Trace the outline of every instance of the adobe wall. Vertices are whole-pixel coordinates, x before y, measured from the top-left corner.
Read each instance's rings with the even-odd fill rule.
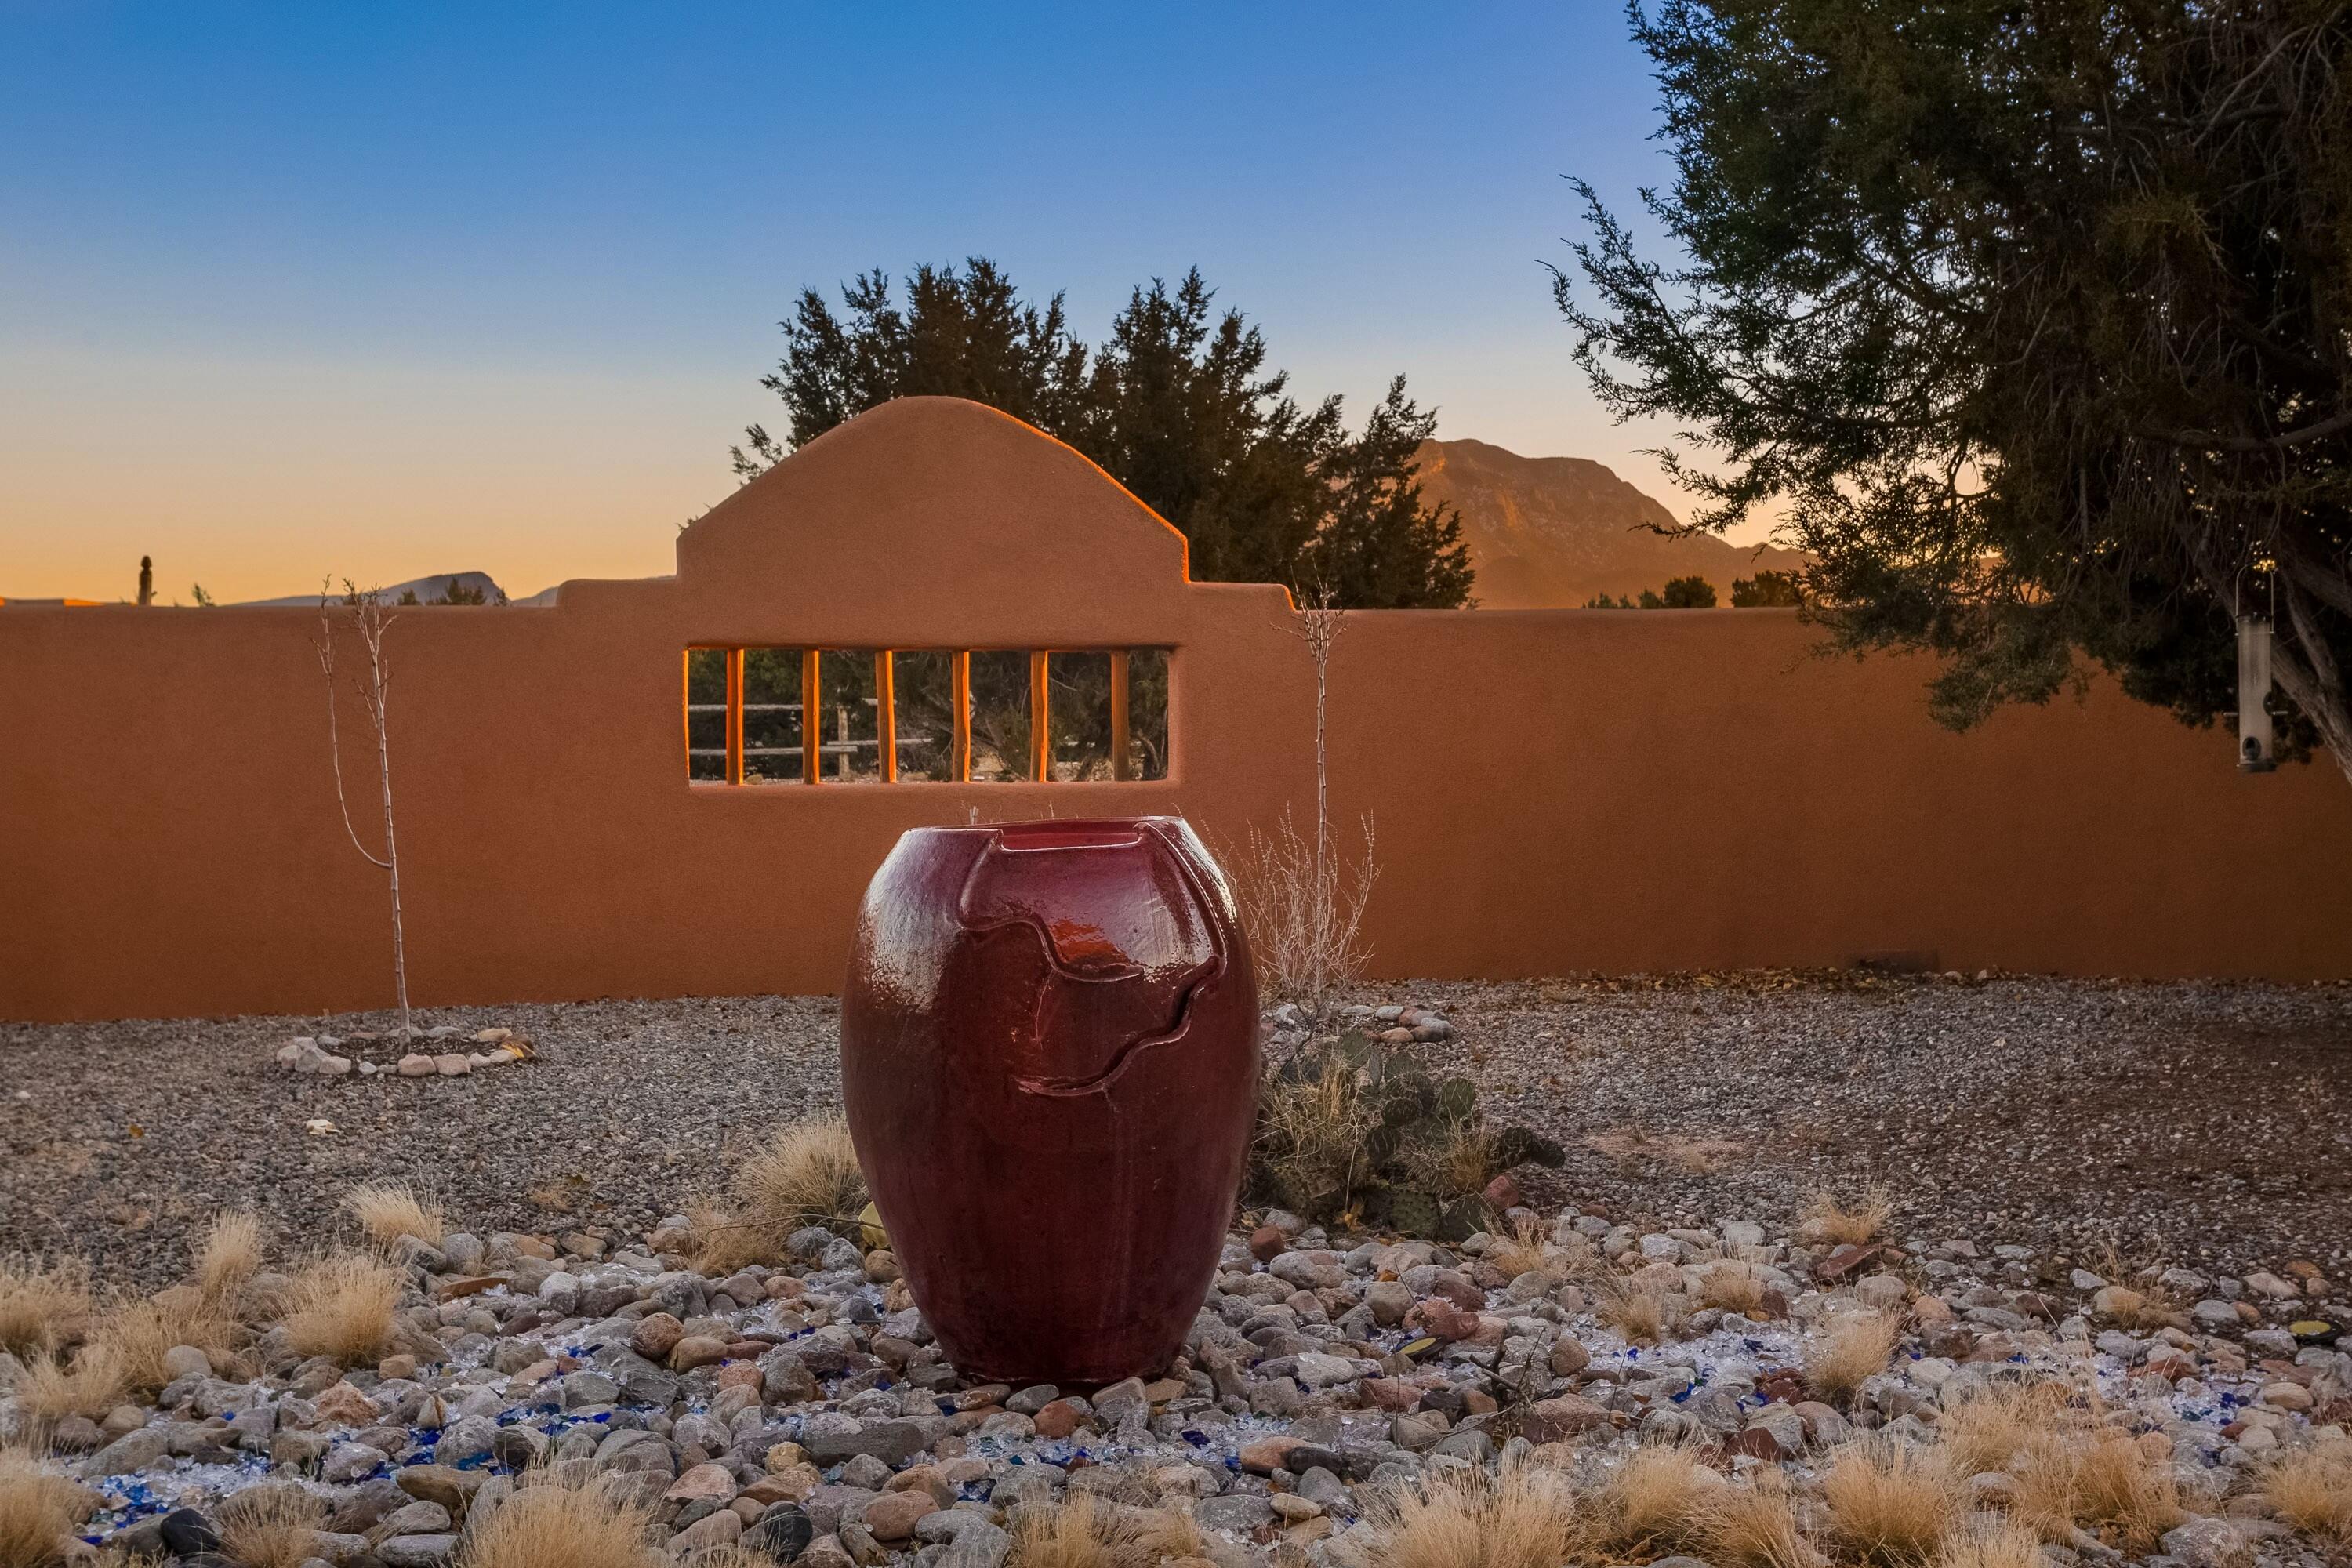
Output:
[[[1181,539],[1075,452],[976,405],[926,398],[878,409],[808,447],[682,534],[676,578],[567,584],[553,609],[408,608],[394,626],[394,761],[413,992],[420,1004],[836,990],[862,885],[901,830],[966,818],[1179,811],[1223,843],[1312,804],[1312,675],[1278,588],[1186,583]],[[1337,815],[1376,816],[1382,872],[1369,921],[1377,971],[1390,976],[1489,976],[1844,962],[1888,952],[1932,952],[1943,966],[2150,975],[2338,976],[2352,973],[2352,791],[2321,767],[2242,777],[2227,743],[2102,690],[1951,736],[1925,717],[1920,663],[1810,659],[1811,634],[1785,612],[1362,613],[1350,618],[1332,665],[1331,757]],[[0,1019],[346,1010],[390,1001],[384,881],[347,842],[331,783],[312,611],[0,609]],[[681,753],[680,650],[724,642],[853,647],[1172,646],[1172,776],[1152,783],[689,787]],[[366,733],[344,700],[345,769],[362,836],[377,837]]]

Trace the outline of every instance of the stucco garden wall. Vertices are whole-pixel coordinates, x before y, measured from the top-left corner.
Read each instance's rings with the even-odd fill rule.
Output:
[[[413,991],[420,1003],[835,990],[858,892],[900,830],[967,818],[1182,812],[1216,844],[1312,805],[1312,674],[1279,588],[1187,583],[1181,538],[1072,450],[977,405],[919,398],[874,411],[808,447],[681,534],[675,578],[565,584],[555,607],[404,609],[392,632],[394,746]],[[1433,977],[1832,963],[1903,952],[1950,968],[2300,978],[2352,974],[2352,791],[2325,767],[2240,776],[2227,738],[2192,732],[2104,689],[1955,737],[1927,719],[1919,662],[1821,660],[1791,612],[1365,613],[1350,617],[1332,664],[1331,756],[1337,816],[1376,818],[1381,874],[1368,921],[1378,973]],[[347,843],[332,788],[310,610],[0,609],[0,1017],[42,1019],[349,1009],[391,999],[383,880]],[[1171,774],[1151,783],[691,787],[682,756],[680,651],[723,643],[845,647],[1171,647]],[[365,732],[346,700],[345,755],[362,836],[373,841]]]

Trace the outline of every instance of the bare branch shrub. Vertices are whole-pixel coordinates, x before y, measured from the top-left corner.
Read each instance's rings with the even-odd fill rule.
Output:
[[[375,737],[383,821],[383,853],[379,857],[362,843],[351,816],[340,759],[340,731],[336,710],[334,626],[331,613],[331,593],[323,584],[320,603],[320,632],[314,647],[327,689],[331,756],[338,801],[352,844],[366,860],[387,873],[392,908],[395,986],[403,1032],[413,1033],[406,973],[398,860],[389,758],[387,704],[391,671],[383,652],[383,636],[396,617],[389,613],[378,590],[358,591],[346,580],[343,602],[353,631],[367,653],[367,671],[354,682]]]

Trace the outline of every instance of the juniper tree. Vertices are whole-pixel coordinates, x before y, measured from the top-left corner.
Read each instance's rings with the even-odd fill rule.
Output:
[[[1706,504],[1692,526],[1719,530],[1769,504],[1805,552],[1808,609],[1846,648],[1924,647],[1948,657],[1931,695],[1938,717],[1963,727],[2010,700],[2043,701],[2102,665],[2133,695],[2198,724],[2234,707],[2233,612],[2277,610],[2276,709],[2290,740],[2322,744],[2352,777],[2352,717],[2343,672],[2352,657],[2352,123],[2344,86],[2352,14],[2340,0],[1670,0],[1633,3],[1633,31],[1656,66],[1674,182],[1643,198],[1681,258],[1665,267],[1581,184],[1591,230],[1553,285],[1594,386],[1621,415],[1674,418],[1711,461],[1668,460]]]

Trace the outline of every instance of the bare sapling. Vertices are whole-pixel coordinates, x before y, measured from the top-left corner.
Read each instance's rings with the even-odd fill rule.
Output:
[[[323,584],[320,602],[320,633],[314,646],[327,689],[331,759],[339,806],[352,847],[373,865],[387,873],[392,913],[394,980],[403,1033],[414,1033],[406,977],[401,891],[388,741],[387,700],[392,673],[383,651],[384,635],[394,620],[377,590],[359,591],[347,580],[341,603],[368,660],[364,671],[355,674],[352,681],[373,731],[376,750],[383,816],[383,852],[380,856],[363,844],[352,819],[340,756],[340,731],[336,699],[334,602],[331,584]]]
[[[1298,612],[1291,631],[1304,643],[1314,668],[1316,686],[1314,743],[1316,773],[1315,813],[1311,841],[1298,831],[1286,809],[1269,832],[1252,827],[1238,881],[1263,982],[1268,993],[1297,1003],[1318,1017],[1338,988],[1360,975],[1370,955],[1361,937],[1361,920],[1377,872],[1373,821],[1368,815],[1361,822],[1362,847],[1356,858],[1343,856],[1331,823],[1328,794],[1328,703],[1330,657],[1345,626],[1347,612],[1331,605],[1326,592]]]

